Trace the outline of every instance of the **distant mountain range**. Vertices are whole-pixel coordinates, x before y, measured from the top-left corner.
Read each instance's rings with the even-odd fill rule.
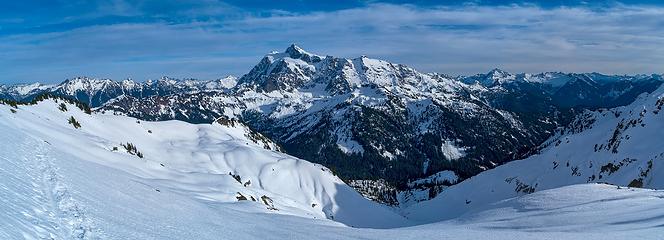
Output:
[[[0,86],[0,97],[26,101],[43,92],[72,97],[96,107],[96,111],[109,112],[150,120],[178,119],[193,123],[209,123],[219,118],[237,119],[276,142],[288,154],[327,166],[368,198],[388,204],[400,204],[432,198],[448,186],[510,161],[527,157],[538,151],[537,147],[584,111],[627,105],[643,93],[653,91],[664,82],[662,75],[617,76],[594,73],[567,73],[513,74],[497,69],[484,74],[466,77],[455,77],[434,73],[422,73],[407,66],[364,57],[349,59],[315,55],[293,45],[282,53],[269,53],[248,73],[238,79],[231,77],[210,81],[163,79],[139,83],[129,80],[119,81],[84,78],[69,79],[58,85],[26,85]],[[445,176],[448,181],[436,180],[437,176]]]
[[[143,82],[136,82],[130,79],[120,81],[116,81],[109,79],[99,79],[84,77],[80,77],[68,79],[57,85],[49,85],[37,83],[29,84],[7,85],[0,85],[0,97],[20,101],[29,101],[39,94],[47,92],[59,95],[72,97],[93,107],[99,107],[111,100],[120,96],[130,96],[140,98],[153,96],[206,91],[216,91],[231,88],[236,85],[237,79],[233,76],[229,76],[224,78],[213,80],[175,79],[167,77],[163,77],[158,80],[150,80]]]

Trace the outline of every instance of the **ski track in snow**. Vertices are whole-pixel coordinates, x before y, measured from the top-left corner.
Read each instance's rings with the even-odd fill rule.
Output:
[[[53,160],[49,155],[49,147],[45,143],[36,143],[37,147],[33,146],[36,144],[25,141],[22,148],[29,151],[34,148],[33,153],[23,156],[33,156],[32,159],[27,159],[36,169],[40,176],[36,176],[41,185],[39,190],[47,199],[47,205],[53,222],[58,230],[57,237],[51,236],[47,237],[39,236],[43,239],[99,239],[98,232],[91,220],[86,217],[82,207],[73,199],[66,185],[61,181],[62,177],[57,173],[58,169],[54,165]]]

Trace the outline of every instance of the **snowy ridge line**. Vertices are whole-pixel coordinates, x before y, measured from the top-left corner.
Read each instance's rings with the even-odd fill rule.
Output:
[[[85,212],[78,202],[72,198],[66,185],[60,180],[61,178],[57,172],[57,168],[48,156],[48,151],[44,144],[46,143],[39,143],[35,153],[35,159],[42,176],[42,189],[48,196],[54,213],[55,213],[61,235],[62,239],[103,239],[99,230],[94,227],[94,223],[85,216]]]
[[[108,79],[102,79],[86,77],[78,77],[67,79],[61,83],[56,85],[46,85],[38,83],[30,84],[0,85],[0,98],[17,101],[30,101],[36,96],[47,93],[70,96],[78,99],[93,107],[98,107],[112,99],[122,95],[137,97],[143,97],[159,95],[180,94],[193,94],[205,92],[223,92],[235,86],[237,78],[233,76],[226,76],[228,77],[212,80],[178,79],[163,77],[157,80],[149,80],[142,82],[136,82],[130,79],[119,81]]]

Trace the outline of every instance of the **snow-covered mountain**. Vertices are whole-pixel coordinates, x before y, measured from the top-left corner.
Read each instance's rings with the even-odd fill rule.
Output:
[[[177,119],[197,123],[208,122],[222,115],[238,119],[277,142],[289,154],[329,166],[342,177],[370,198],[393,204],[397,203],[397,190],[409,189],[407,182],[444,171],[452,171],[463,179],[516,158],[523,157],[553,134],[555,129],[568,123],[579,110],[574,106],[560,104],[579,91],[593,91],[599,93],[587,98],[599,107],[610,107],[626,103],[640,93],[654,90],[662,81],[654,75],[652,81],[613,80],[627,84],[615,87],[624,91],[596,90],[594,85],[568,86],[569,80],[556,88],[544,83],[560,82],[557,78],[570,75],[549,73],[524,78],[525,74],[512,74],[496,69],[485,75],[479,75],[474,78],[490,79],[491,85],[475,84],[466,79],[459,79],[440,74],[421,73],[412,68],[362,56],[352,59],[315,55],[293,45],[281,53],[277,52],[266,55],[251,71],[240,78],[237,85],[231,91],[165,95],[143,98],[135,97],[121,98],[106,105],[101,109],[140,118],[154,120]],[[369,189],[382,189],[390,196],[370,196],[372,191],[364,191],[362,185]],[[608,95],[619,101],[604,101]]]
[[[150,80],[143,82],[136,82],[131,79],[126,79],[122,81],[116,81],[109,79],[100,79],[85,77],[78,77],[66,80],[60,84],[56,85],[31,84],[29,85],[10,85],[8,86],[0,85],[0,97],[17,101],[30,101],[35,97],[44,93],[49,93],[62,96],[66,96],[74,98],[93,107],[98,107],[117,97],[124,96],[130,96],[139,98],[162,95],[178,94],[211,91],[224,91],[234,87],[237,82],[237,78],[233,76],[228,76],[224,78],[213,80],[177,79],[167,77],[163,77],[157,80]]]
[[[240,119],[251,127],[279,143],[286,153],[329,166],[345,180],[372,180],[383,179],[393,187],[405,188],[409,180],[423,177],[445,170],[452,170],[464,178],[516,157],[543,141],[556,125],[557,119],[548,113],[557,109],[545,108],[540,115],[521,121],[516,114],[494,108],[484,99],[478,98],[481,90],[440,74],[425,74],[403,65],[362,57],[351,59],[324,57],[309,53],[293,45],[283,53],[274,53],[266,55],[257,66],[238,80],[238,84],[231,93],[211,92],[192,94],[117,99],[103,107],[101,111],[111,111],[150,120],[178,119],[193,122],[206,122],[222,115]],[[397,196],[389,196],[383,201],[393,203]],[[485,125],[471,124],[482,121]]]
[[[539,191],[582,183],[609,183],[621,186],[662,189],[664,185],[664,144],[662,140],[664,133],[664,86],[649,94],[645,92],[634,102],[629,105],[606,110],[587,111],[577,116],[572,123],[543,144],[537,153],[523,160],[515,161],[482,173],[444,190],[434,199],[405,209],[404,213],[411,219],[432,222],[449,219],[468,214],[479,209],[493,208],[497,202]],[[597,218],[604,219],[605,215],[598,212]],[[432,216],[432,212],[439,213]]]
[[[49,85],[38,83],[34,83],[30,84],[6,85],[0,85],[0,98],[2,99],[21,100],[27,97],[37,95],[52,88],[55,85]]]
[[[513,74],[500,69],[494,69],[487,73],[468,77],[462,77],[461,81],[468,84],[477,84],[491,89],[496,92],[514,89],[518,91],[534,91],[538,94],[551,99],[552,104],[562,107],[587,107],[591,108],[623,106],[632,102],[640,93],[652,91],[664,81],[662,75],[636,75],[632,76],[624,75],[606,75],[598,73],[572,73],[550,72],[534,74]]]
[[[507,84],[518,81],[524,81],[528,82],[527,79],[497,68],[495,68],[485,74],[479,74],[472,76],[462,78],[463,82],[470,84],[478,83],[478,84],[489,87],[499,85]]]
[[[50,98],[32,105],[0,105],[0,189],[0,238],[7,239],[268,239],[433,239],[460,238],[507,239],[625,239],[629,238],[654,239],[661,237],[663,191],[630,189],[600,184],[564,185],[581,181],[569,180],[552,189],[539,188],[532,194],[503,200],[499,197],[474,198],[459,208],[469,213],[454,218],[442,209],[459,205],[447,198],[456,193],[469,193],[468,182],[488,180],[471,191],[487,193],[496,179],[482,176],[502,173],[507,166],[517,165],[520,182],[529,180],[524,177],[539,174],[532,167],[525,171],[517,164],[550,162],[530,159],[507,164],[448,188],[437,198],[430,202],[417,203],[405,209],[408,219],[385,207],[366,200],[325,167],[278,152],[275,144],[237,121],[227,118],[216,119],[213,124],[193,124],[177,121],[152,122],[97,112],[88,114],[69,101]],[[554,147],[558,139],[570,139],[570,143],[561,142],[556,151],[570,155],[560,157],[561,161],[569,158],[572,164],[586,163],[587,159],[575,158],[568,150],[584,154],[616,158],[631,154],[637,160],[625,165],[614,162],[603,179],[621,184],[649,169],[643,178],[644,186],[660,186],[655,177],[661,170],[656,161],[661,158],[661,142],[635,143],[660,136],[664,88],[628,107],[588,114],[550,142]],[[599,141],[608,144],[593,152],[584,150],[592,143],[577,144],[586,140],[616,135],[599,133],[612,130],[618,111],[625,119],[615,140]],[[410,184],[455,180],[454,173],[444,172]],[[641,163],[641,157],[657,157],[649,168]],[[561,164],[559,177],[544,178],[560,180],[568,173]],[[645,167],[636,175],[636,166]],[[459,195],[456,199],[464,199],[467,195]],[[425,214],[417,209],[431,210]],[[435,219],[450,219],[440,223]]]
[[[450,170],[461,180],[509,161],[527,156],[559,127],[568,124],[575,115],[585,109],[620,106],[630,103],[641,93],[652,91],[663,82],[661,75],[611,76],[594,73],[582,74],[569,73],[513,74],[499,69],[469,77],[454,77],[433,73],[422,73],[407,66],[369,58],[365,56],[350,59],[312,54],[293,44],[283,52],[269,53],[248,73],[238,79],[231,77],[209,81],[181,80],[168,78],[140,83],[131,80],[117,81],[85,78],[70,79],[59,85],[43,89],[56,95],[70,96],[99,108],[98,111],[130,116],[147,120],[181,120],[193,123],[210,123],[220,117],[238,120],[276,142],[288,154],[328,166],[342,178],[369,198],[395,205],[402,199],[421,201],[434,196],[451,182],[413,185],[408,183]]]

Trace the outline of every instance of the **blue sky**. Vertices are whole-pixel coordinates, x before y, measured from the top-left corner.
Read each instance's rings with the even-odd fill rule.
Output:
[[[139,81],[167,76],[182,78],[214,79],[230,74],[239,76],[247,72],[265,54],[273,50],[282,51],[293,42],[313,53],[346,57],[363,55],[409,65],[426,72],[439,72],[451,74],[475,74],[497,67],[514,72],[570,71],[579,72],[601,72],[614,74],[663,73],[664,66],[664,4],[649,0],[637,1],[358,1],[345,0],[333,1],[184,0],[180,1],[156,0],[106,0],[94,1],[72,0],[1,1],[0,9],[0,83],[60,82],[69,77],[82,76],[118,79],[132,78]]]

